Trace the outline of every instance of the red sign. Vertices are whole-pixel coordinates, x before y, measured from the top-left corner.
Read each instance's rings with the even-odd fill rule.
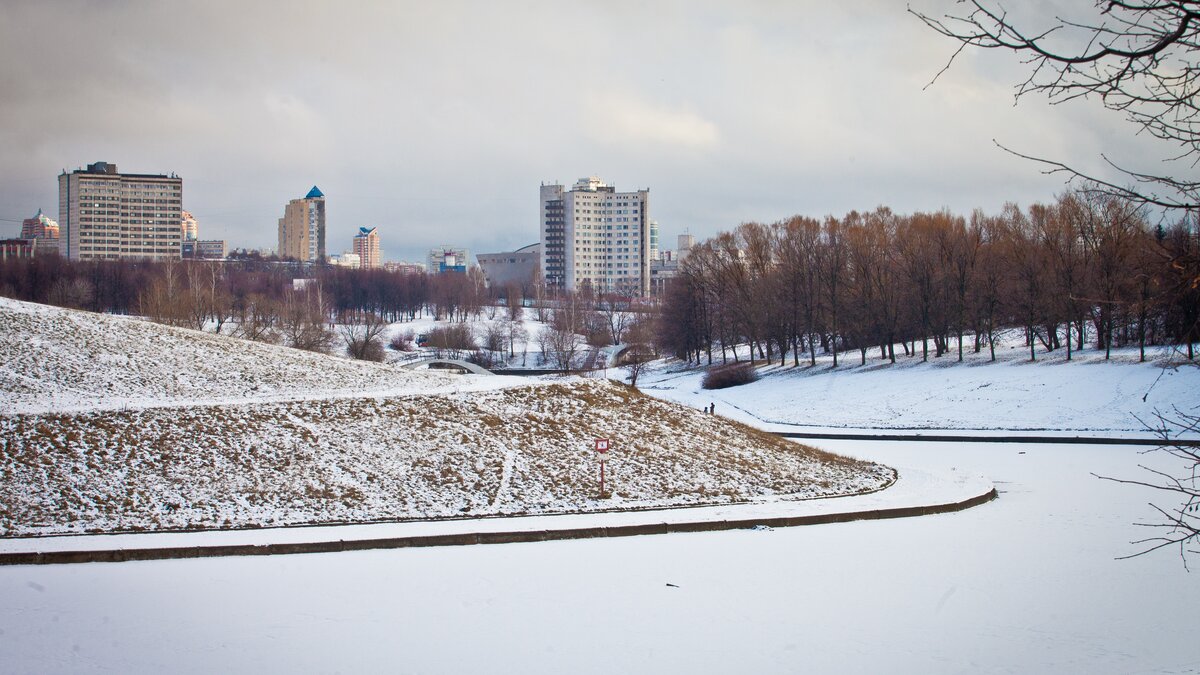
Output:
[[[597,452],[604,453],[608,451],[609,447],[609,439],[595,439],[595,449]]]

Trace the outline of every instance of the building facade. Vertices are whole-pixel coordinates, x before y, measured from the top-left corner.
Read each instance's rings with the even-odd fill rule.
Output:
[[[47,216],[39,209],[37,214],[31,218],[23,220],[19,238],[29,240],[37,240],[36,250],[38,254],[57,252],[60,238],[60,229],[58,223]]]
[[[365,269],[379,268],[381,265],[379,236],[376,228],[360,227],[353,241],[353,252],[359,256],[361,267]]]
[[[430,250],[427,259],[427,269],[429,274],[437,274],[445,272],[466,272],[469,265],[469,253],[467,249],[446,245]]]
[[[38,252],[39,240],[31,238],[17,238],[15,239],[0,239],[0,261],[12,259],[18,259],[33,258]]]
[[[180,257],[182,181],[178,176],[154,174],[120,174],[115,164],[97,162],[80,169],[59,175],[59,205],[60,253],[72,259],[112,259],[129,258],[157,260]]]
[[[362,265],[360,257],[357,253],[349,251],[344,251],[339,255],[329,256],[328,261],[330,265],[337,267],[343,267],[356,269],[360,269]]]
[[[224,240],[209,240],[185,239],[181,245],[182,257],[186,259],[212,259],[217,260],[226,258],[228,254],[227,242]]]
[[[483,271],[488,287],[503,287],[513,283],[525,288],[533,282],[541,263],[542,243],[535,243],[510,252],[477,254],[476,259]]]
[[[185,210],[181,214],[181,236],[184,241],[198,239],[198,222],[191,213]]]
[[[278,255],[283,258],[290,258],[304,262],[322,262],[326,257],[326,214],[325,195],[314,185],[304,198],[290,200],[286,206],[284,216],[278,220]]]
[[[619,192],[596,177],[581,178],[568,191],[560,184],[541,185],[541,210],[542,271],[547,285],[569,291],[587,284],[599,292],[615,292],[644,297],[650,293],[649,267],[652,245],[657,243],[656,224],[648,219],[648,190]]]
[[[385,261],[382,265],[385,270],[389,272],[404,274],[423,274],[427,273],[427,264],[402,261]]]

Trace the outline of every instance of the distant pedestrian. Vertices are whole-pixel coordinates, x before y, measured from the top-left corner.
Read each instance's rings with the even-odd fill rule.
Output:
[[[710,406],[710,414],[716,415],[715,414],[715,403],[711,403]]]

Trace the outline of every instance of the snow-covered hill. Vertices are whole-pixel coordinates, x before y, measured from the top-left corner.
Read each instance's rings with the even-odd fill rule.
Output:
[[[253,400],[276,400],[306,397],[418,392],[451,385],[462,379],[431,372],[416,372],[389,365],[350,360],[147,322],[136,318],[90,313],[0,298],[0,410],[7,412],[52,412]]]
[[[0,416],[0,534],[294,524],[324,522],[562,512],[833,496],[881,489],[892,482],[895,473],[882,466],[837,457],[747,429],[734,422],[649,398],[615,383],[601,380],[453,395],[340,399],[46,415]],[[603,436],[612,442],[607,457],[609,499],[598,499],[598,458],[592,440]]]
[[[883,489],[896,478],[891,469],[806,448],[726,419],[651,398],[607,380],[531,381],[513,377],[424,374],[167,327],[135,320],[0,300],[0,535],[229,527],[621,509],[836,496]],[[598,498],[595,438],[609,438],[607,499]]]

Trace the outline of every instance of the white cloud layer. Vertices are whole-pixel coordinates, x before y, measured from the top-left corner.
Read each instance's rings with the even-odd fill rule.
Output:
[[[599,141],[631,145],[647,143],[660,144],[665,151],[675,147],[683,149],[707,148],[715,145],[719,139],[718,127],[691,110],[669,108],[665,106],[651,104],[630,95],[594,89],[585,94],[586,124],[593,138]]]
[[[966,54],[930,88],[923,89],[955,49],[891,1],[822,4],[670,2],[644,4],[620,1],[600,4],[525,3],[115,2],[7,3],[0,24],[0,92],[0,235],[17,230],[19,218],[57,209],[56,174],[102,159],[134,172],[175,172],[184,177],[185,207],[200,219],[202,236],[227,238],[233,246],[272,247],[284,203],[318,184],[329,198],[330,251],[340,251],[360,225],[379,226],[386,257],[412,258],[436,243],[454,243],[480,252],[524,245],[537,239],[537,184],[596,173],[619,188],[651,187],[653,212],[667,241],[686,229],[702,238],[750,219],[770,221],[798,213],[819,215],[886,204],[901,212],[947,206],[959,211],[1050,199],[1063,184],[997,149],[993,142],[1087,164],[1112,147],[1138,158],[1129,127],[1089,105],[1052,108],[1032,98],[1013,108],[1012,91],[1021,69],[1007,54]],[[934,13],[954,10],[952,0],[919,0]]]

